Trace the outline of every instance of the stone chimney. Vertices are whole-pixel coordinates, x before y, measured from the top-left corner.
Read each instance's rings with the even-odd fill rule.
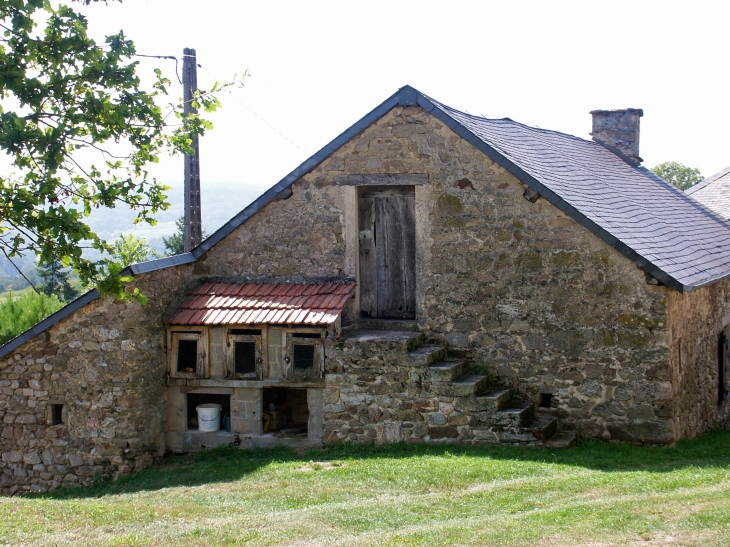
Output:
[[[596,110],[589,112],[593,117],[593,128],[591,133],[593,140],[601,144],[613,152],[617,153],[630,163],[637,166],[643,161],[639,155],[640,118],[644,115],[642,109],[629,108],[618,110]]]

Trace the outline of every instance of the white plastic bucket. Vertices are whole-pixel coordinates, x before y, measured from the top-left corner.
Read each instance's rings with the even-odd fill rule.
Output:
[[[220,416],[222,408],[220,404],[202,404],[195,407],[198,415],[199,431],[218,431],[220,428]]]

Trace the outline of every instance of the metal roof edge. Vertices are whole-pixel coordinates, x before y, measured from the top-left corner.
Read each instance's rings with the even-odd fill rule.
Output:
[[[660,269],[627,245],[581,213],[577,209],[554,192],[546,187],[531,175],[524,170],[452,117],[437,105],[428,97],[420,93],[418,103],[460,136],[465,132],[469,134],[469,140],[474,146],[541,196],[587,229],[633,262],[639,267],[659,280],[666,285],[681,293],[685,290],[685,286],[669,274]]]
[[[181,254],[130,265],[121,272],[127,274],[137,275],[180,265],[192,263],[196,261],[195,257],[191,252]]]
[[[692,285],[688,285],[684,286],[685,292],[691,292],[714,284],[725,279],[730,278],[730,272],[723,274],[719,275],[702,282]]]
[[[56,312],[7,343],[0,347],[0,358],[3,358],[36,336],[44,332],[53,325],[59,321],[69,316],[91,302],[97,299],[101,296],[97,290],[93,289],[74,300]]]
[[[196,260],[255,214],[271,202],[282,192],[291,186],[294,182],[313,169],[349,141],[396,106],[416,105],[415,100],[420,93],[410,86],[404,86],[330,142],[264,193],[191,251]]]

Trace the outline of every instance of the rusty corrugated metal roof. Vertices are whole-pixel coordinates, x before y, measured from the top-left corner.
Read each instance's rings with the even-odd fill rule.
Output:
[[[341,313],[354,291],[355,283],[286,284],[222,283],[207,283],[198,287],[182,300],[171,314],[167,322],[174,325],[261,324],[329,325],[334,323]]]

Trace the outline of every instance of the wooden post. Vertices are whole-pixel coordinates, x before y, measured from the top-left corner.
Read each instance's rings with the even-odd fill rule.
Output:
[[[194,151],[193,155],[185,155],[184,174],[184,251],[188,252],[202,242],[201,202],[200,195],[200,173],[198,136],[193,136],[191,146]],[[197,89],[196,50],[185,48],[183,54],[183,88],[184,114],[194,114],[198,111],[192,106],[193,95]]]

